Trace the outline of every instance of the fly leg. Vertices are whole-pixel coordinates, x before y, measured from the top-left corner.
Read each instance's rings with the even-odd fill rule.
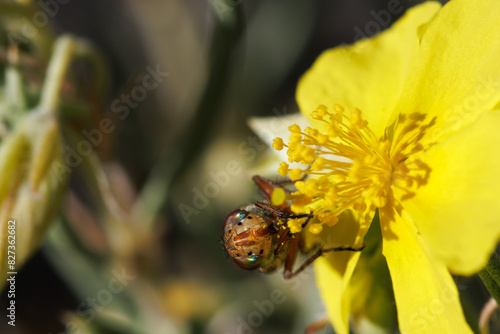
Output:
[[[343,247],[327,248],[318,250],[317,252],[305,261],[299,268],[294,271],[293,272],[291,266],[287,268],[286,264],[285,263],[284,279],[288,279],[292,278],[301,272],[306,268],[315,260],[323,254],[328,252],[347,251],[357,252],[362,250],[364,249],[366,245],[364,243],[362,246],[358,248],[348,247]]]
[[[307,178],[307,174],[304,174],[299,180],[293,181],[290,179],[286,179],[278,181],[269,181],[280,186],[286,184],[292,184],[298,181],[303,181]]]
[[[325,317],[311,324],[306,328],[305,333],[306,334],[313,334],[329,325],[330,324],[330,320],[325,316],[323,316]]]
[[[272,181],[264,177],[255,174],[252,178],[255,183],[259,188],[262,195],[266,200],[271,201],[271,197],[274,190],[278,188],[283,189],[286,194],[290,194],[293,192],[282,185],[287,184],[295,183],[296,181],[287,180],[277,181]],[[286,208],[288,207],[285,203],[281,207]],[[307,175],[304,175],[301,180],[305,179]]]
[[[269,203],[263,202],[255,202],[256,206],[264,210],[278,219],[287,221],[291,219],[298,219],[307,218],[301,225],[302,229],[306,226],[313,217],[313,213],[311,212],[307,214],[294,214],[289,211],[285,211]],[[290,239],[292,236],[292,234],[287,226],[280,235],[280,243],[275,251],[275,255],[279,253]]]
[[[286,234],[282,237],[280,244],[275,251],[275,254],[277,254],[282,250],[286,243],[290,238],[293,238],[291,231],[287,228]],[[304,223],[301,224],[302,229],[306,226],[313,216],[312,213],[308,213],[310,214],[303,214],[294,216],[294,219],[307,218]]]
[[[286,183],[286,181],[280,183],[274,182],[268,179],[258,175],[254,175],[252,178],[253,180],[259,188],[263,196],[266,200],[271,201],[271,197],[274,190],[274,189],[278,188],[282,188],[287,194],[291,194],[291,191],[281,186],[282,183]]]
[[[258,207],[264,210],[276,218],[283,220],[297,219],[306,218],[312,218],[312,213],[306,214],[293,214],[289,209],[285,210],[283,208],[279,207],[267,202],[262,202],[258,201],[254,203],[257,207]]]
[[[289,241],[287,251],[286,249],[287,254],[284,266],[285,266],[285,270],[286,272],[286,268],[292,268],[295,262],[296,257],[299,250],[299,238],[293,238]]]

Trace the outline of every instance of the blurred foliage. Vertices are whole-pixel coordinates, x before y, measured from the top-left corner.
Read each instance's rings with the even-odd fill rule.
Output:
[[[269,168],[267,148],[246,125],[248,117],[289,114],[298,111],[293,97],[297,80],[322,50],[379,32],[370,30],[366,23],[377,22],[374,15],[388,6],[386,1],[365,0],[347,1],[208,0],[108,1],[88,0],[6,1],[0,1],[0,60],[2,93],[0,134],[3,150],[8,140],[41,105],[48,99],[61,141],[43,146],[54,149],[61,145],[70,170],[62,204],[57,205],[57,191],[23,194],[33,201],[42,197],[55,212],[42,219],[44,228],[36,232],[37,242],[24,251],[35,254],[18,272],[16,284],[16,328],[0,322],[1,333],[299,333],[325,313],[310,270],[291,281],[284,281],[280,272],[269,275],[239,270],[225,255],[219,241],[225,215],[232,210],[259,197],[250,179],[254,170],[267,171],[273,178],[275,165]],[[476,278],[457,278],[468,318],[473,324],[489,294]],[[54,62],[62,37],[79,46],[66,63]],[[44,127],[41,121],[35,130],[28,128],[31,144],[35,146]],[[52,66],[59,70],[59,87],[50,75]],[[35,244],[44,239],[43,246],[36,252]],[[27,217],[11,215],[25,224]],[[400,1],[405,8],[415,3],[410,1]],[[4,291],[1,300],[3,306],[8,300]],[[271,299],[278,292],[283,298]],[[15,52],[16,61],[8,54]]]

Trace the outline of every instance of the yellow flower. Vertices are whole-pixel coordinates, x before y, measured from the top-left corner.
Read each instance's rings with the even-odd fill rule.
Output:
[[[300,162],[308,166],[301,170],[289,169],[289,176],[296,181],[304,174],[313,175],[300,182],[300,194],[293,195],[301,201],[295,208],[310,207],[326,229],[338,243],[360,246],[377,210],[380,216],[382,251],[389,269],[397,307],[399,326],[403,333],[467,333],[471,331],[464,318],[456,287],[450,273],[465,275],[473,274],[484,266],[500,237],[500,153],[500,2],[495,0],[477,2],[462,0],[453,0],[442,8],[438,2],[427,2],[410,10],[390,29],[372,38],[324,52],[299,82],[297,96],[299,107],[314,127],[307,128],[291,127],[291,136],[287,146],[289,162]],[[348,333],[348,321],[352,303],[350,280],[360,257],[359,253],[339,254],[321,257],[315,264],[319,286],[331,319],[338,333]],[[350,212],[354,219],[329,224],[329,219]]]

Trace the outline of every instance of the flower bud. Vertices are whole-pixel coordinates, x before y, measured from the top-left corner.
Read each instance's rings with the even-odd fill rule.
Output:
[[[34,110],[21,119],[15,128],[3,141],[0,145],[0,274],[0,284],[4,284],[6,273],[18,270],[38,245],[49,225],[59,210],[68,174],[59,175],[55,166],[63,163],[63,143],[55,116],[42,110]],[[8,238],[9,234],[8,225],[9,220],[15,220],[15,239]],[[15,268],[8,267],[8,250],[15,251]],[[9,243],[8,240],[15,240],[15,244]],[[16,248],[7,248],[14,244]]]

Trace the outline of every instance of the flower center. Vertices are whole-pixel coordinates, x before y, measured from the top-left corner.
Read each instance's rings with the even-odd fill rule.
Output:
[[[287,146],[280,137],[274,140],[273,147],[280,151],[286,146],[290,164],[297,162],[309,166],[305,169],[290,169],[288,163],[282,162],[278,171],[283,176],[288,174],[298,190],[290,196],[293,212],[303,212],[312,209],[320,222],[332,225],[338,221],[337,217],[340,213],[349,208],[362,212],[372,205],[379,208],[386,206],[392,186],[412,183],[410,169],[405,162],[409,154],[419,150],[415,136],[420,128],[417,123],[405,127],[398,134],[396,140],[389,141],[387,133],[383,138],[378,138],[371,130],[359,109],[353,109],[349,116],[345,114],[342,106],[336,104],[331,112],[323,104],[311,113],[313,118],[325,123],[323,132],[308,126],[303,132],[297,124],[288,127],[291,133]],[[315,225],[310,228],[318,233],[322,230]],[[291,226],[293,232],[301,229],[296,226]],[[305,178],[306,174],[314,176]],[[282,197],[277,202],[286,199]]]

